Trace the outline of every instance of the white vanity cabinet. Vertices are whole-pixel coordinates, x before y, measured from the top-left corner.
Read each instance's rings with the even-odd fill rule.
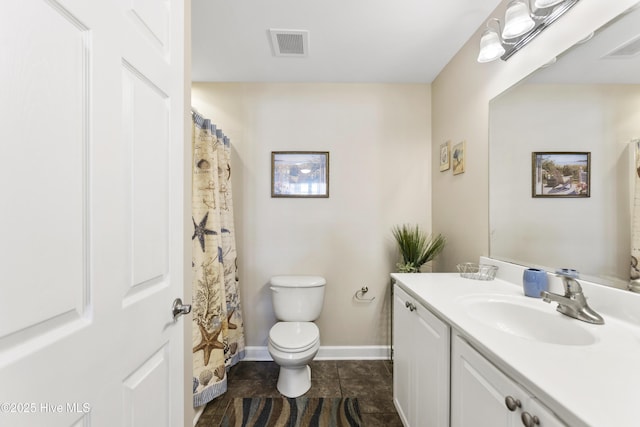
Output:
[[[500,427],[505,426],[550,427],[565,426],[557,417],[519,386],[505,375],[474,349],[462,338],[454,333],[452,338],[451,387],[451,427],[482,426]]]
[[[440,427],[449,425],[450,339],[450,327],[439,319],[407,293],[394,284],[393,311],[393,353],[394,357],[393,376],[394,404],[405,426],[418,427]]]
[[[640,310],[640,297],[584,281],[580,284],[596,310],[605,317],[605,325],[592,325],[563,315],[540,299],[525,296],[520,282],[525,268],[496,260],[480,258],[482,262],[500,267],[495,280],[471,280],[454,273],[391,273],[394,292],[392,340],[394,352],[394,401],[405,427],[482,427],[515,426],[625,427],[638,426],[637,404],[640,369],[635,369],[640,351],[640,326],[636,315]],[[564,290],[561,278],[551,277],[550,289],[555,292]],[[623,313],[617,317],[614,309]]]

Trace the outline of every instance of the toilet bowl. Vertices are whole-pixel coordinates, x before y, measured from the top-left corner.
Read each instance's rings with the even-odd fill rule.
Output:
[[[277,386],[278,391],[283,395],[291,398],[300,396],[308,391],[311,386],[311,373],[308,365],[318,352],[320,346],[319,331],[316,325],[311,322],[278,322],[270,329],[269,336],[268,351],[275,362],[280,368]]]
[[[316,355],[320,346],[319,328],[313,321],[320,315],[324,298],[325,279],[317,276],[275,276],[270,280],[275,315],[279,321],[269,330],[268,350],[275,363],[280,366],[277,388],[282,395],[291,398],[299,397],[311,388],[311,371],[308,365]]]

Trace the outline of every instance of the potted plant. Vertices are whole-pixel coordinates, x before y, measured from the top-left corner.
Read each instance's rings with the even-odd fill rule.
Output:
[[[420,229],[418,225],[412,226],[406,224],[393,227],[392,232],[398,245],[403,261],[396,264],[399,272],[406,273],[415,273],[419,272],[422,265],[430,261],[440,254],[444,248],[446,240],[441,234],[435,235],[429,235]]]

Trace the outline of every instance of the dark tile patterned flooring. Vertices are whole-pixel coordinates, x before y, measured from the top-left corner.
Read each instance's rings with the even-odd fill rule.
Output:
[[[376,360],[370,361],[342,360],[340,361],[314,361],[310,364],[312,375],[312,387],[303,397],[357,397],[362,415],[364,427],[402,427],[402,423],[393,405],[392,388],[392,365],[390,361]],[[281,397],[276,387],[279,367],[273,362],[240,362],[229,370],[228,377],[227,392],[215,399],[207,405],[195,427],[211,427],[218,426],[231,399],[238,397]]]

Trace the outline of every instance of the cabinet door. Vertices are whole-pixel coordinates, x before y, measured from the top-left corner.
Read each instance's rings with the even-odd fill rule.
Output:
[[[394,403],[405,426],[422,427],[443,427],[449,425],[449,402],[450,346],[449,326],[439,319],[396,285],[394,292],[393,348],[394,352]]]
[[[393,310],[393,393],[394,404],[402,421],[405,426],[409,426],[409,400],[414,396],[411,390],[411,386],[412,382],[410,369],[412,354],[412,349],[413,321],[415,317],[404,304],[411,298],[397,286],[394,287]]]
[[[452,355],[452,370],[451,385],[452,389],[451,404],[451,427],[483,426],[501,427],[522,425],[520,419],[522,402],[527,399],[528,395],[459,337],[453,337]],[[519,402],[520,406],[510,410],[506,404],[506,400],[509,396],[514,403]]]
[[[453,338],[452,354],[451,381],[452,392],[451,401],[451,427],[476,425],[496,427],[511,426],[561,427],[566,425],[543,405],[500,371],[462,339],[458,335]]]
[[[545,406],[535,398],[531,397],[527,402],[523,404],[523,410],[538,419],[538,423],[535,427],[566,427],[566,424],[562,422],[558,417]],[[527,425],[523,421],[523,425]]]
[[[413,414],[414,426],[429,427],[438,427],[449,426],[450,343],[449,326],[435,316],[423,306],[416,303],[415,332],[413,344],[414,364],[414,371],[413,378],[415,382],[414,388],[416,399]]]

